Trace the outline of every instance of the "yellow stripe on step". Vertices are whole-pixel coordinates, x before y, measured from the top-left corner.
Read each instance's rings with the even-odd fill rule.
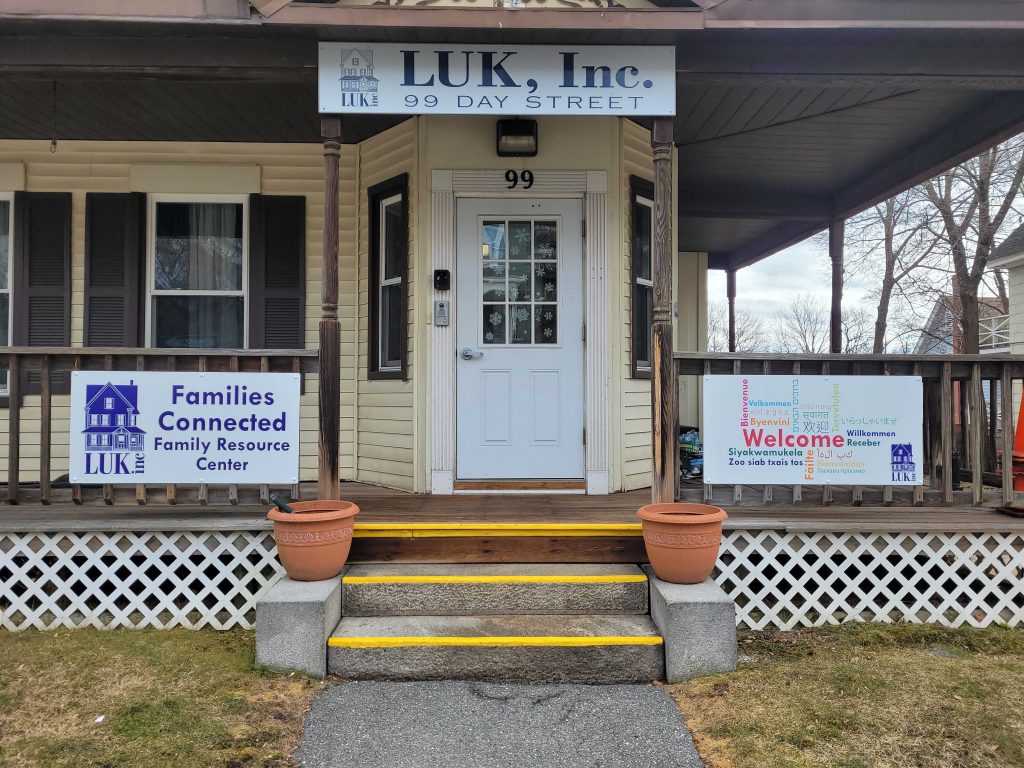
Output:
[[[345,576],[342,581],[347,584],[532,584],[536,583],[573,584],[635,583],[648,581],[645,574],[617,574],[615,575],[472,575],[464,576],[430,575],[376,576]]]
[[[501,524],[461,523],[420,523],[412,524],[356,523],[354,531],[355,538],[384,538],[487,537],[637,537],[642,535],[641,524],[605,524],[601,523],[563,524],[529,524],[511,523]]]
[[[663,645],[663,638],[659,636],[382,636],[380,637],[331,637],[328,641],[329,647],[346,648],[450,647],[571,647],[649,645]]]

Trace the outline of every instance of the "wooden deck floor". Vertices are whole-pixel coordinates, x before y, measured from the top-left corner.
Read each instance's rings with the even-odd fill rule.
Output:
[[[548,525],[555,524],[636,526],[635,511],[651,499],[647,489],[602,497],[568,494],[532,494],[514,495],[480,494],[448,496],[417,495],[354,483],[343,484],[342,496],[360,505],[359,526],[458,524],[482,528],[508,524]],[[799,531],[890,531],[894,530],[1000,532],[1024,531],[1024,519],[1008,516],[992,509],[963,506],[894,506],[826,507],[810,504],[795,506],[776,504],[766,507],[722,505],[730,515],[724,526],[728,529],[765,529]],[[264,507],[253,505],[93,505],[55,505],[25,504],[0,507],[0,532],[115,530],[269,530]]]

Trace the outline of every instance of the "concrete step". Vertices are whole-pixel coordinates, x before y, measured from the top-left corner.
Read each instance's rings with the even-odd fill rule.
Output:
[[[328,673],[352,680],[420,680],[453,679],[519,682],[638,683],[664,679],[663,641],[649,616],[593,615],[504,616],[453,616],[343,617],[328,641]]]
[[[434,565],[370,564],[353,566],[344,576],[342,584],[343,616],[513,615],[518,614],[645,614],[648,610],[648,585],[646,575],[635,565],[602,564],[590,565],[566,564],[440,564]]]

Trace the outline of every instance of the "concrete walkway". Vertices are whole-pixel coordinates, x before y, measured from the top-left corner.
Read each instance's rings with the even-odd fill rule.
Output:
[[[302,768],[607,768],[702,768],[686,725],[671,698],[663,689],[649,685],[516,685],[443,681],[402,683],[358,682],[330,685],[313,704],[296,757]]]

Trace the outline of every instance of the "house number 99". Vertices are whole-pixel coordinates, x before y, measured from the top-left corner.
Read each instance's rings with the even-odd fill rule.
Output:
[[[508,189],[514,189],[522,182],[522,189],[529,189],[533,186],[534,180],[534,176],[531,170],[525,170],[520,173],[510,169],[504,174]]]

